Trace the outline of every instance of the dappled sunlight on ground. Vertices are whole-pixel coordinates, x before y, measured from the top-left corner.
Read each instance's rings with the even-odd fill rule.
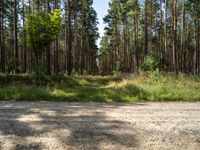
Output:
[[[59,149],[63,150],[68,149],[106,150],[107,149],[111,150],[122,149],[126,150],[131,149],[145,149],[149,148],[154,149],[161,149],[165,148],[174,149],[197,149],[200,145],[200,118],[199,114],[200,108],[200,103],[137,103],[133,104],[119,103],[108,104],[100,103],[78,103],[46,102],[0,102],[0,145],[2,150],[23,150],[27,149],[40,150],[47,149],[52,150]]]
[[[107,76],[103,77],[99,76],[80,76],[66,77],[55,79],[48,79],[47,81],[43,80],[42,86],[38,87],[32,83],[32,78],[23,76],[16,79],[12,76],[7,77],[5,81],[1,80],[2,85],[0,88],[0,99],[9,100],[32,100],[39,101],[37,100],[60,101],[65,101],[98,102],[131,102],[158,101],[198,101],[200,98],[200,78],[198,77],[164,75],[160,75],[159,78],[146,75],[123,75],[119,76]],[[11,80],[7,79],[11,78]]]

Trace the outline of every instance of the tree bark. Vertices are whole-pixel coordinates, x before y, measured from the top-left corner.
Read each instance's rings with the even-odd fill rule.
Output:
[[[134,30],[134,72],[137,72],[138,70],[138,48],[137,33],[137,16],[135,13],[134,18],[134,25],[135,23]]]
[[[146,56],[148,52],[148,31],[147,18],[147,4],[148,6],[147,1],[149,0],[145,0],[145,14],[144,27],[145,34],[144,35],[144,56]]]
[[[59,71],[59,47],[58,36],[56,36],[55,43],[55,74],[57,75]],[[55,0],[55,9],[58,9],[59,8],[58,4],[58,0]]]
[[[174,12],[173,17],[173,23],[174,21],[173,26],[174,24],[173,29],[173,68],[175,72],[176,70],[176,74],[178,70],[177,69],[177,49],[176,51],[177,45],[177,11],[176,13],[177,9],[177,0],[174,0],[173,7],[173,11],[174,9],[173,14]]]
[[[0,14],[1,15],[0,22],[0,47],[1,59],[0,63],[1,61],[1,70],[4,74],[5,70],[5,51],[4,36],[4,10],[3,12],[4,4],[4,0],[2,0],[1,3],[2,8]]]
[[[168,2],[167,4],[168,0],[165,0],[165,12],[164,17],[165,15],[164,22],[164,48],[165,46],[164,51],[164,57],[165,61],[168,61],[168,56],[167,41],[167,10]],[[168,68],[168,63],[166,64],[167,66]]]
[[[184,63],[185,59],[184,61],[185,49],[185,42],[186,44],[185,39],[185,0],[183,0],[183,4],[182,8],[183,6],[182,11],[182,27],[181,42],[181,51],[180,56],[181,54],[180,58],[181,56],[180,60],[181,58],[180,64],[182,73],[183,71],[184,73],[184,67],[185,61]]]
[[[50,75],[51,75],[51,60],[50,56],[51,58],[50,46],[51,45],[49,45],[46,50],[46,60],[47,74]],[[50,3],[49,5],[50,1],[51,0],[47,0],[46,4],[47,2],[47,12],[50,13]]]
[[[160,0],[160,26],[159,39],[160,39],[159,42],[159,47],[160,55],[160,59],[163,60],[164,53],[163,50],[163,33],[162,18],[163,18],[162,11],[162,0]],[[161,64],[163,64],[163,61],[160,61]]]
[[[67,59],[68,57],[67,62],[68,60],[67,66],[67,70],[68,76],[70,76],[72,72],[72,36],[71,21],[71,0],[68,0],[68,44],[67,42],[68,48],[68,52]]]
[[[83,74],[85,67],[85,62],[84,58],[85,54],[84,55],[85,51],[85,45],[86,43],[85,42],[86,38],[85,33],[86,35],[85,30],[85,14],[84,5],[84,1],[82,0],[82,6],[81,4],[82,9],[81,7],[82,11],[81,9],[82,13],[82,19],[81,17],[82,25],[82,30],[81,35],[82,33],[81,42],[81,51],[80,52],[81,56],[80,63],[79,62],[81,69],[80,68],[81,71],[81,76]]]
[[[18,29],[17,25],[18,19],[17,4],[17,0],[14,0],[14,42],[15,56],[15,60],[16,58],[15,63],[16,61],[15,66],[15,73],[19,73],[19,58],[18,54],[19,56],[18,51]]]
[[[24,56],[24,71],[23,69],[24,73],[26,73],[27,65],[27,46],[26,43],[27,45],[26,40],[26,35],[25,20],[25,7],[24,9],[25,5],[24,7],[25,3],[24,5],[24,0],[22,0],[23,10],[23,17],[22,15],[23,19],[23,42]]]

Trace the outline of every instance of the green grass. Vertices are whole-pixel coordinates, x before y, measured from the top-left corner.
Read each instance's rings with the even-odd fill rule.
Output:
[[[24,75],[19,76],[13,75],[8,76],[0,75],[0,100],[28,100],[37,101],[41,100],[54,101],[64,101],[95,102],[130,102],[153,101],[200,101],[200,76],[191,76],[166,74],[161,76],[160,78],[153,82],[152,78],[146,75],[134,76],[112,76],[102,77],[98,76],[94,77],[90,76],[85,76],[63,77],[58,77],[50,79],[43,79],[43,85],[39,87],[35,86],[35,81],[31,77]]]

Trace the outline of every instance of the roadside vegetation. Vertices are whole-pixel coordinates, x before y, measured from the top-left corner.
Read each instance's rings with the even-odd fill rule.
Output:
[[[196,101],[200,100],[200,76],[187,76],[182,74],[178,75],[169,74],[155,73],[136,75],[128,75],[104,76],[105,77],[97,76],[83,76],[63,77],[42,77],[42,85],[38,87],[35,83],[36,82],[34,78],[27,75],[0,75],[0,100],[14,100],[49,101],[67,101],[90,102],[119,102],[162,101]]]
[[[167,1],[127,0],[123,1],[115,0],[110,0],[107,13],[103,18],[98,18],[98,12],[94,9],[93,0],[66,0],[62,1],[58,0],[53,1],[47,0],[6,0],[0,2],[0,100],[42,100],[94,102],[126,102],[149,101],[195,101],[200,100],[200,27],[200,1],[193,1],[189,0],[179,1],[175,0]],[[98,25],[99,19],[103,19],[105,25],[104,32],[98,45],[97,42],[99,38]]]

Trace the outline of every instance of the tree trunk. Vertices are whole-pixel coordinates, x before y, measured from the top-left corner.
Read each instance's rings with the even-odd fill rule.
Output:
[[[47,74],[50,75],[51,75],[51,62],[50,55],[51,57],[50,49],[50,45],[49,45],[46,50],[46,60]],[[47,2],[47,12],[50,13],[50,3],[49,5],[50,1],[51,0],[47,0],[46,4]]]
[[[78,30],[77,32],[78,28],[77,13],[77,8],[78,10],[77,5],[78,5],[77,2],[78,4],[77,0],[75,0],[74,16],[74,65],[73,65],[76,72],[78,72],[78,67],[79,55],[78,40]]]
[[[185,42],[186,44],[185,39],[185,0],[183,0],[183,4],[182,8],[183,6],[182,10],[183,8],[182,13],[182,27],[181,42],[181,51],[180,56],[181,54],[180,58],[181,60],[180,64],[182,73],[183,71],[184,73],[184,66],[185,62],[184,58],[185,52]]]
[[[135,24],[134,29],[134,72],[136,72],[137,74],[138,70],[138,22],[137,18],[138,20],[137,15],[135,12],[134,19],[134,26]]]
[[[197,70],[198,58],[197,60],[198,56],[197,57],[198,53],[199,44],[198,35],[198,20],[196,14],[195,16],[195,22],[194,20],[195,24],[195,46],[194,57],[194,61],[193,59],[194,63],[194,67],[193,65],[194,70],[194,74],[197,74]]]
[[[176,74],[178,70],[177,69],[177,58],[176,60],[177,54],[177,50],[176,52],[177,44],[177,39],[176,41],[177,37],[177,12],[176,14],[177,8],[177,0],[174,0],[173,7],[173,68],[175,72],[176,70]]]
[[[25,5],[24,7],[25,3],[24,5],[24,0],[22,0],[23,10],[23,17],[22,15],[23,19],[23,42],[24,56],[24,71],[23,69],[24,73],[26,73],[27,63],[27,52],[26,39],[26,35],[25,20],[25,7],[24,9]]]
[[[69,76],[71,75],[72,71],[72,33],[71,29],[72,31],[71,26],[71,2],[72,1],[68,0],[68,44],[67,42],[68,48],[68,57],[67,61],[68,59],[67,68],[67,72]]]
[[[147,1],[149,0],[145,0],[145,18],[144,23],[145,21],[144,26],[144,32],[145,30],[144,39],[144,56],[146,56],[148,52],[148,32],[147,19],[147,4],[148,6]]]
[[[1,70],[4,74],[5,70],[5,49],[4,38],[5,40],[4,35],[4,10],[3,12],[4,4],[4,0],[2,0],[1,3],[2,8],[0,14],[1,15],[0,22],[0,47],[1,59],[0,63],[1,61]]]
[[[85,63],[84,59],[85,53],[85,44],[86,44],[85,42],[86,38],[85,33],[86,35],[85,30],[85,13],[83,0],[82,1],[82,19],[81,17],[82,21],[81,19],[82,23],[82,30],[81,35],[82,33],[81,38],[81,49],[80,53],[81,55],[80,64],[81,70],[80,68],[81,72],[81,76],[83,74],[85,67]]]
[[[17,0],[14,0],[14,42],[15,56],[15,60],[16,58],[15,63],[16,61],[15,66],[15,72],[18,73],[19,73],[19,63],[18,48],[18,29],[17,24],[18,20],[18,16],[17,12],[18,14],[17,9]]]
[[[167,4],[168,0],[165,0],[165,12],[164,16],[165,14],[164,23],[164,48],[165,46],[164,51],[164,56],[165,62],[168,61],[168,56],[167,41],[167,6],[168,2]],[[168,68],[168,63],[166,64],[167,66]]]
[[[37,86],[40,86],[41,85],[40,72],[40,64],[39,60],[40,62],[40,57],[37,51],[35,53],[36,67],[36,81],[37,79],[36,83],[37,81]]]
[[[163,17],[162,12],[162,0],[160,0],[160,26],[159,39],[160,39],[159,41],[159,45],[160,57],[162,61],[163,59],[163,54],[164,56],[163,47],[163,33],[162,20]],[[162,64],[163,64],[163,61],[159,62]]]
[[[200,71],[200,18],[198,18],[198,25],[197,23],[198,27],[197,31],[198,29],[197,33],[197,37],[198,47],[197,52],[198,50],[197,55],[197,60],[198,68],[197,72],[199,75]]]
[[[127,68],[126,63],[126,58],[127,60],[126,55],[126,40],[127,42],[126,35],[127,37],[126,32],[126,27],[124,22],[123,25],[123,29],[124,27],[123,34],[123,71],[126,72],[126,66]]]
[[[59,71],[59,47],[58,38],[56,35],[55,44],[55,74],[57,75]],[[58,0],[55,0],[55,9],[58,9],[59,5],[58,7]]]

